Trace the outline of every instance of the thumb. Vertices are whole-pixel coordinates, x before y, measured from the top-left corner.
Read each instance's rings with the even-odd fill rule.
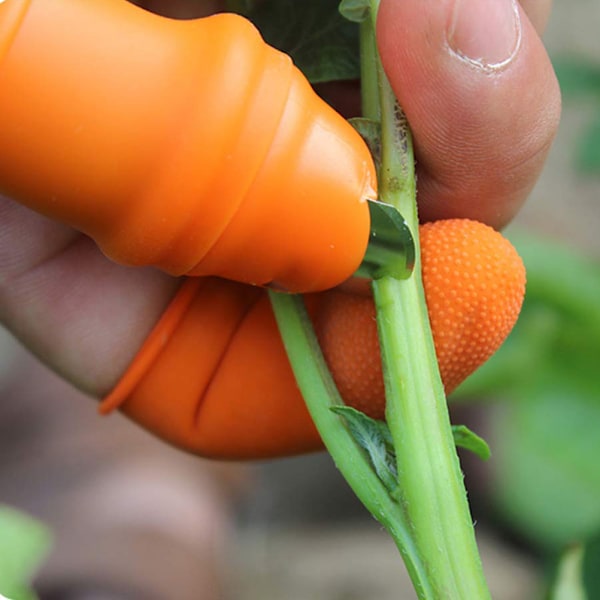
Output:
[[[538,177],[557,128],[560,111],[560,92],[550,61],[536,30],[516,0],[449,0],[415,3],[410,0],[382,0],[378,22],[378,39],[384,67],[399,101],[408,118],[414,135],[419,179],[419,201],[422,218],[426,220],[456,217],[469,217],[499,227],[507,223],[519,209]],[[535,21],[541,24],[543,15],[537,12]]]

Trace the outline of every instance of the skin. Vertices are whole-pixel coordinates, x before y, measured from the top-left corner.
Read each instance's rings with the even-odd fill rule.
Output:
[[[560,110],[560,96],[556,80],[540,38],[550,13],[551,3],[545,0],[521,1],[522,40],[512,61],[495,74],[479,70],[451,53],[444,34],[450,0],[416,3],[411,0],[382,0],[378,39],[386,72],[412,126],[419,169],[419,201],[423,219],[431,220],[453,216],[479,219],[495,227],[502,227],[516,214],[537,179],[557,128]],[[9,199],[0,197],[0,321],[45,363],[82,390],[94,396],[103,396],[112,388],[137,351],[175,291],[178,281],[150,269],[131,269],[115,265],[104,258],[89,239],[68,228],[29,211]],[[195,16],[214,10],[218,3],[152,1],[138,3],[173,16],[185,16],[193,3]]]

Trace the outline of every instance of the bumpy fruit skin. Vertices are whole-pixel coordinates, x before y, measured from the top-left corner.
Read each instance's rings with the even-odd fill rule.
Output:
[[[526,274],[522,260],[510,242],[491,227],[474,221],[456,219],[426,224],[420,229],[421,243],[426,250],[422,258],[423,277],[428,308],[441,375],[448,394],[495,352],[511,331],[519,315],[525,292]]]
[[[489,226],[468,219],[454,219],[429,223],[420,227],[423,281],[430,320],[441,376],[447,393],[451,392],[497,350],[513,327],[519,314],[525,291],[525,269],[519,256],[508,240]],[[327,361],[342,395],[347,403],[375,418],[384,418],[385,400],[374,306],[371,298],[354,296],[337,291],[327,293],[315,319],[316,329]]]
[[[385,398],[376,321],[375,307],[371,297],[355,295],[333,290],[324,294],[319,310],[314,318],[315,329],[323,352],[339,391],[346,403],[374,418],[383,418],[385,406]]]

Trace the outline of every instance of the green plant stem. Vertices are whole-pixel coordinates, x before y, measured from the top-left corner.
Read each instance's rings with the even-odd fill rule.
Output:
[[[375,30],[371,22],[367,21],[361,25],[360,38],[361,93],[362,116],[373,120],[380,123],[381,119],[381,110],[378,93],[373,92],[378,89],[380,80],[380,63],[378,55]]]
[[[391,496],[375,472],[367,456],[352,437],[344,423],[330,408],[344,404],[325,362],[310,320],[301,297],[270,291],[270,298],[286,350],[298,384],[312,418],[324,442],[338,469],[359,499],[371,513],[386,529],[396,542],[415,587],[420,591],[420,597],[434,598],[425,573],[425,565],[415,548],[400,505]]]
[[[382,132],[382,158],[379,181],[380,199],[398,208],[405,217],[417,244],[417,259],[413,276],[405,281],[386,277],[373,282],[373,288],[384,371],[386,395],[386,418],[396,450],[400,499],[417,551],[426,564],[427,576],[435,595],[422,598],[448,598],[470,600],[490,598],[479,557],[462,475],[452,435],[446,400],[438,369],[421,278],[415,179],[410,135],[403,116],[397,106],[394,94],[379,62],[377,86],[369,79],[363,79],[366,112],[377,103],[380,108],[379,114],[364,114],[368,119],[380,116]],[[362,24],[363,54],[371,49],[378,1],[372,0],[372,19]]]
[[[443,387],[439,375],[421,280],[418,250],[414,274],[407,281],[386,277],[373,283],[386,386],[387,418],[397,455],[398,487],[391,493],[378,477],[366,453],[351,436],[341,417],[330,411],[332,406],[343,404],[323,357],[301,298],[270,291],[271,301],[284,343],[299,386],[317,429],[338,468],[363,504],[386,528],[398,546],[419,598],[423,600],[455,599],[466,600],[484,600],[490,597],[483,575],[459,464],[453,439]],[[361,31],[361,58],[365,117],[382,122],[382,160],[379,176],[380,198],[401,210],[419,246],[414,166],[410,133],[385,76],[376,51],[374,25],[378,2],[371,0],[373,20],[363,24]]]

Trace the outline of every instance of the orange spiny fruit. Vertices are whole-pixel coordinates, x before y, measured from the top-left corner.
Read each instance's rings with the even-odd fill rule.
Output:
[[[451,219],[424,224],[420,228],[423,282],[440,372],[447,394],[454,389],[496,351],[513,327],[521,308],[525,286],[525,271],[522,261],[511,243],[489,226],[468,219]],[[341,394],[347,403],[375,418],[383,418],[385,401],[373,300],[335,290],[327,293],[315,316],[315,325],[325,356]]]

